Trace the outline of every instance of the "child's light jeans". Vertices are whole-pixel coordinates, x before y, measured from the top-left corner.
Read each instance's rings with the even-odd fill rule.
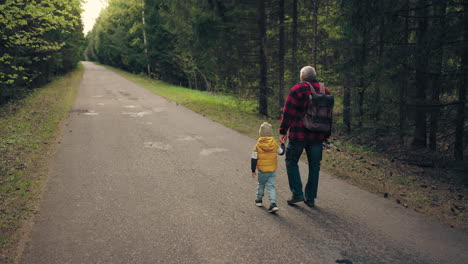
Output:
[[[259,171],[258,172],[258,183],[257,198],[261,199],[262,197],[263,199],[265,186],[266,185],[268,191],[270,203],[276,203],[276,199],[275,184],[276,175],[275,172],[266,173]]]

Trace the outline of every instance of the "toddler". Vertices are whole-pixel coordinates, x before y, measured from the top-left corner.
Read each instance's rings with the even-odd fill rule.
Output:
[[[256,171],[258,168],[258,182],[257,199],[255,200],[255,204],[260,207],[262,206],[262,199],[264,195],[264,189],[266,184],[269,194],[270,206],[267,212],[273,213],[279,210],[276,204],[275,181],[277,165],[277,154],[283,155],[285,150],[285,145],[281,143],[281,147],[272,136],[272,128],[271,124],[265,122],[261,124],[259,131],[260,138],[258,139],[257,143],[253,149],[251,160],[252,177],[256,178]]]

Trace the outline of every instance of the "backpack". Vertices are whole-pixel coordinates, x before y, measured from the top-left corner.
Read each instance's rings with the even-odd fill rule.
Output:
[[[309,97],[309,103],[305,114],[303,118],[303,124],[305,128],[312,132],[331,133],[332,122],[334,102],[334,97],[331,95],[326,95],[324,83],[320,83],[320,93],[316,93],[314,87],[310,83],[306,82],[310,86],[311,90],[311,94]]]

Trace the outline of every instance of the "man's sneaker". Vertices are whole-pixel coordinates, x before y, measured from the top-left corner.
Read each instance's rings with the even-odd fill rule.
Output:
[[[271,203],[270,208],[269,206],[268,212],[273,213],[279,210],[276,204],[277,203]]]
[[[315,204],[314,199],[310,199],[312,200],[304,200],[304,202],[307,206],[311,207],[315,207]]]
[[[302,202],[305,200],[302,198],[292,198],[288,200],[287,201],[288,205],[292,205],[298,203],[298,202]]]
[[[261,207],[262,207],[262,199],[256,199],[255,202],[256,206]]]

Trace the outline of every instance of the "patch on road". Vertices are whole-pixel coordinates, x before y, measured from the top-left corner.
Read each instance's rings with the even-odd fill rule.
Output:
[[[224,152],[228,151],[228,149],[218,148],[210,148],[208,149],[203,149],[200,153],[200,155],[205,156],[207,156],[215,153]]]
[[[75,113],[80,114],[93,116],[98,115],[100,115],[93,110],[83,109],[73,109],[68,112],[70,113]]]
[[[172,148],[173,147],[169,145],[161,142],[145,142],[144,145],[145,148],[154,148],[164,150],[168,150]]]
[[[151,113],[152,112],[144,111],[142,112],[123,112],[120,114],[124,115],[128,115],[132,117],[143,117],[147,115],[150,115]]]
[[[194,136],[196,137],[188,136],[178,136],[180,137],[176,140],[181,141],[191,141],[200,140],[203,138],[200,136]]]
[[[152,110],[157,113],[164,112],[165,110],[165,108],[161,107],[156,107],[158,108],[153,108]]]
[[[88,113],[83,113],[83,115],[86,115],[93,116],[100,115],[98,113],[94,112],[86,112]]]

